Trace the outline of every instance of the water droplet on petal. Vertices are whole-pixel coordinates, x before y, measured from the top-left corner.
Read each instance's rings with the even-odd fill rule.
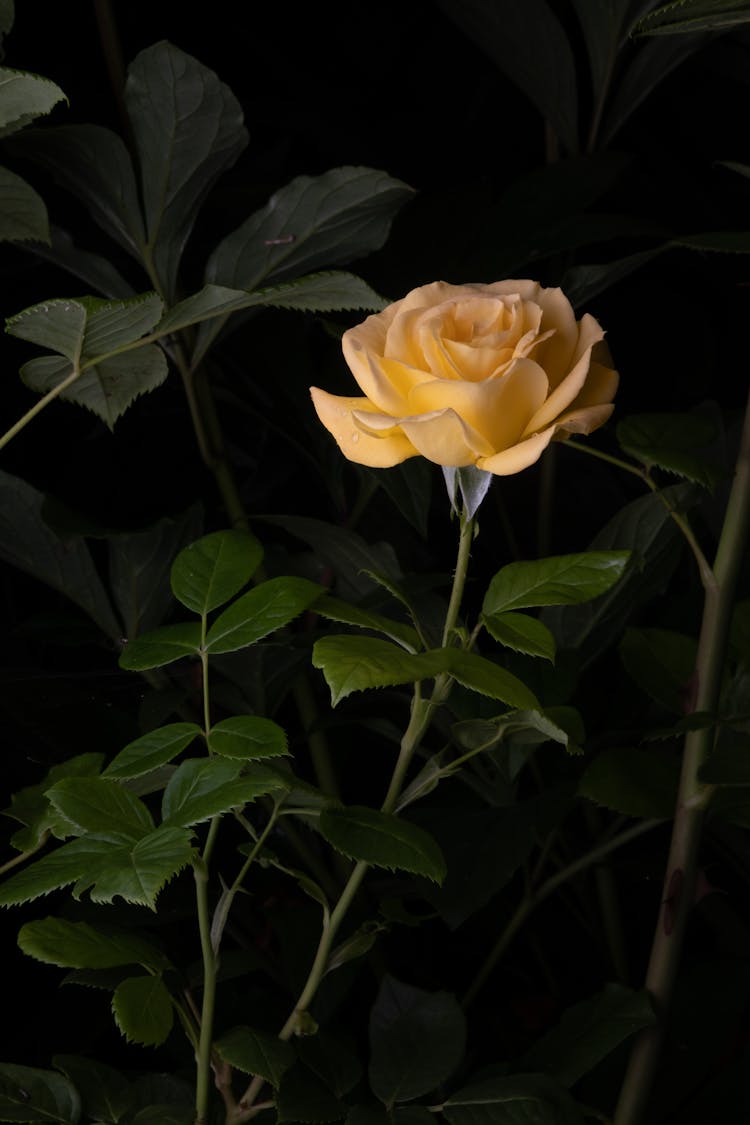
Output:
[[[359,433],[355,432],[354,431],[351,435],[351,439],[352,443],[356,443],[359,441],[360,437]]]

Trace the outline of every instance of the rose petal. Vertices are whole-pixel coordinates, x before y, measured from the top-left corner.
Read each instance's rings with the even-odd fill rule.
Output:
[[[418,414],[452,408],[485,439],[489,448],[483,452],[499,451],[519,441],[529,420],[543,406],[548,390],[546,374],[531,360],[521,359],[514,362],[507,372],[498,378],[477,383],[437,380],[423,383],[413,388],[409,395],[409,413]]]
[[[383,354],[386,358],[394,359],[418,368],[429,369],[420,345],[418,323],[425,313],[422,307],[400,311],[394,318],[387,331]]]
[[[618,388],[619,378],[617,371],[592,361],[590,365],[589,372],[584,386],[571,405],[571,409],[612,402]]]
[[[476,382],[485,380],[503,368],[513,359],[514,351],[509,347],[480,347],[453,340],[443,340],[442,345],[456,371],[462,379]]]
[[[536,300],[542,310],[541,328],[545,331],[553,329],[554,333],[545,344],[534,353],[535,360],[543,366],[548,375],[551,387],[555,388],[574,364],[576,358],[574,354],[579,337],[579,331],[573,308],[561,289],[557,288],[544,289],[540,288]]]
[[[570,372],[552,392],[542,407],[529,421],[526,427],[525,433],[530,434],[545,427],[554,421],[563,411],[569,407],[581,392],[586,382],[590,367],[592,343],[584,353]]]
[[[345,457],[354,462],[372,467],[387,468],[400,463],[419,452],[395,424],[391,431],[378,436],[365,431],[358,423],[352,412],[371,414],[375,412],[372,404],[365,398],[336,396],[313,386],[311,393],[315,409],[321,422],[334,438]]]
[[[604,332],[599,323],[594,317],[587,313],[583,315],[579,323],[579,335],[573,354],[571,366],[577,363],[587,350],[591,349],[596,345],[601,345],[604,339]]]
[[[428,368],[438,378],[479,380],[487,377],[503,363],[512,357],[512,349],[526,329],[523,307],[520,302],[508,303],[496,297],[490,297],[473,287],[468,287],[462,299],[452,299],[424,312],[412,325],[412,330],[418,332],[420,350],[424,356]],[[506,349],[501,357],[494,356],[501,349]]]
[[[614,404],[603,404],[584,407],[567,412],[558,419],[555,425],[556,429],[567,434],[575,433],[588,434],[600,427],[608,420],[614,409]]]
[[[365,362],[359,364],[354,374],[360,388],[376,409],[396,416],[412,412],[408,405],[408,396],[413,387],[431,379],[430,372],[411,367],[394,359],[387,359],[380,355],[368,354]]]
[[[399,425],[416,449],[429,460],[440,465],[459,467],[475,463],[478,456],[485,455],[492,451],[491,445],[452,409],[444,409],[421,415],[399,419]]]
[[[528,467],[536,462],[550,442],[554,434],[555,427],[553,425],[544,431],[492,456],[479,458],[476,463],[478,468],[496,475],[512,475]]]
[[[539,283],[528,279],[511,279],[488,284],[482,288],[493,294],[504,296],[510,296],[517,295],[523,301],[531,301],[539,304],[538,295],[542,291]]]

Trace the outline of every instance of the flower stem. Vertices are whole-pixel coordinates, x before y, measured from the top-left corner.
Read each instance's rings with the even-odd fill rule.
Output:
[[[712,749],[714,734],[710,727],[686,734],[676,811],[662,897],[645,983],[654,1001],[659,1024],[639,1034],[631,1054],[614,1119],[615,1125],[639,1125],[648,1107],[675,986],[687,920],[695,898],[698,852],[704,819],[714,788],[700,781],[700,769]],[[713,569],[701,575],[705,591],[704,608],[696,661],[694,711],[716,711],[734,592],[750,524],[750,398],[746,410],[737,462]]]
[[[52,402],[77,380],[82,372],[76,364],[69,375],[43,396],[15,423],[0,437],[0,449],[4,448],[17,434]]]
[[[197,1059],[196,1094],[196,1108],[195,1125],[204,1125],[208,1118],[210,1087],[212,1045],[216,982],[216,959],[211,942],[210,923],[207,886],[208,882],[208,868],[201,858],[194,862],[194,874],[196,886],[196,898],[203,966],[203,991]]]
[[[299,1030],[301,1020],[314,998],[325,973],[334,939],[360,887],[369,866],[367,862],[359,860],[355,865],[329,918],[325,921],[319,942],[307,980],[293,1008],[279,1033],[279,1039],[287,1040]],[[401,741],[400,750],[381,809],[385,813],[391,813],[396,805],[411,761],[430,723],[434,707],[443,702],[450,687],[450,676],[438,675],[429,700],[422,699],[420,683],[415,683],[410,719]],[[444,624],[443,643],[447,643],[456,626],[467,574],[471,543],[474,535],[475,519],[466,519],[463,511],[460,515],[460,529],[458,553],[451,594]],[[256,1075],[246,1089],[231,1120],[233,1125],[250,1120],[260,1108],[254,1104],[265,1080]]]
[[[462,510],[459,515],[460,532],[458,553],[450,599],[443,630],[442,639],[443,646],[448,645],[457,621],[464,590],[472,541],[474,536],[476,523],[475,518],[467,519]]]

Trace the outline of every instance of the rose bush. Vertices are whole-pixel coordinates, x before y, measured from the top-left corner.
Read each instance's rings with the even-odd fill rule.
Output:
[[[515,473],[534,463],[552,439],[593,431],[609,418],[618,381],[598,321],[587,313],[578,322],[569,301],[559,288],[544,288],[532,280],[508,280],[494,283],[455,285],[439,281],[414,289],[408,295],[344,333],[343,354],[365,397],[336,396],[318,388],[310,388],[317,414],[349,460],[373,467],[390,467],[418,454],[442,466],[472,466],[501,476]]]

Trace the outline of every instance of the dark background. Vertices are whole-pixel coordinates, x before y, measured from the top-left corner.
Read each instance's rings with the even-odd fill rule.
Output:
[[[293,177],[352,163],[383,169],[416,189],[383,249],[351,267],[390,299],[431,280],[491,282],[505,275],[506,252],[538,212],[541,231],[550,200],[533,193],[549,157],[543,123],[530,102],[432,0],[380,0],[378,4],[324,3],[319,5],[126,3],[115,6],[123,59],[164,38],[216,70],[243,105],[251,144],[206,202],[186,257],[186,282],[200,288],[202,262],[214,243]],[[592,158],[589,171],[608,185],[582,209],[588,215],[615,216],[605,237],[518,265],[518,274],[556,285],[570,266],[621,258],[691,232],[746,230],[750,183],[720,165],[720,161],[750,162],[747,133],[750,32],[711,37],[643,102],[609,148]],[[652,410],[690,410],[713,398],[729,413],[742,407],[747,387],[747,259],[675,248],[664,253],[586,305],[604,326],[621,377],[617,416]],[[202,500],[215,527],[223,525],[213,483],[198,459],[179,388],[173,381],[136,403],[111,433],[73,405],[55,404],[10,446],[2,465],[105,528],[136,529]],[[270,433],[235,417],[225,397],[225,430],[250,512],[278,511],[338,520],[343,514],[326,486],[326,474],[348,476],[312,414],[306,390],[312,382],[346,394],[348,376],[332,329],[357,319],[341,315],[328,323],[269,310],[229,338],[221,356],[225,376],[273,426]],[[111,654],[40,639],[34,629],[60,611],[63,630],[85,629],[56,598],[31,580],[3,567],[1,593],[7,633],[14,643],[3,691],[10,792],[50,758],[97,746],[115,749],[129,737],[137,689],[111,668]],[[54,110],[53,123],[89,121],[122,128],[93,6],[26,3],[6,44],[5,65],[45,75],[61,85],[71,104]],[[44,1066],[53,1050],[80,1049],[80,1029],[65,1043],[72,993],[54,991],[60,974],[19,957],[13,944],[20,913],[3,915],[4,940],[26,998],[13,1001],[15,1025],[4,1054]],[[572,456],[559,462],[552,550],[581,549],[611,511],[640,491],[634,485]],[[81,284],[24,249],[0,248],[0,271],[6,315],[50,296],[81,295]],[[8,161],[45,196],[53,221],[75,232],[80,244],[113,256],[138,285],[136,273],[90,222],[84,210],[31,167]],[[534,553],[539,472],[534,470],[504,487],[504,511],[521,554]],[[120,1043],[99,995],[75,992],[85,1049],[116,1052]],[[3,417],[10,423],[33,401],[14,373],[29,354],[27,346],[6,337]],[[290,432],[319,454],[320,473],[307,474],[285,437]],[[507,541],[501,536],[484,540],[479,565],[507,558]],[[376,512],[366,535],[387,534],[387,519]],[[561,2],[557,9],[576,38],[574,14]],[[596,441],[616,452],[610,427]],[[435,536],[446,535],[442,497]],[[47,977],[52,991],[41,1000],[39,984]],[[650,921],[635,921],[645,942]],[[416,564],[427,558],[412,544]]]

